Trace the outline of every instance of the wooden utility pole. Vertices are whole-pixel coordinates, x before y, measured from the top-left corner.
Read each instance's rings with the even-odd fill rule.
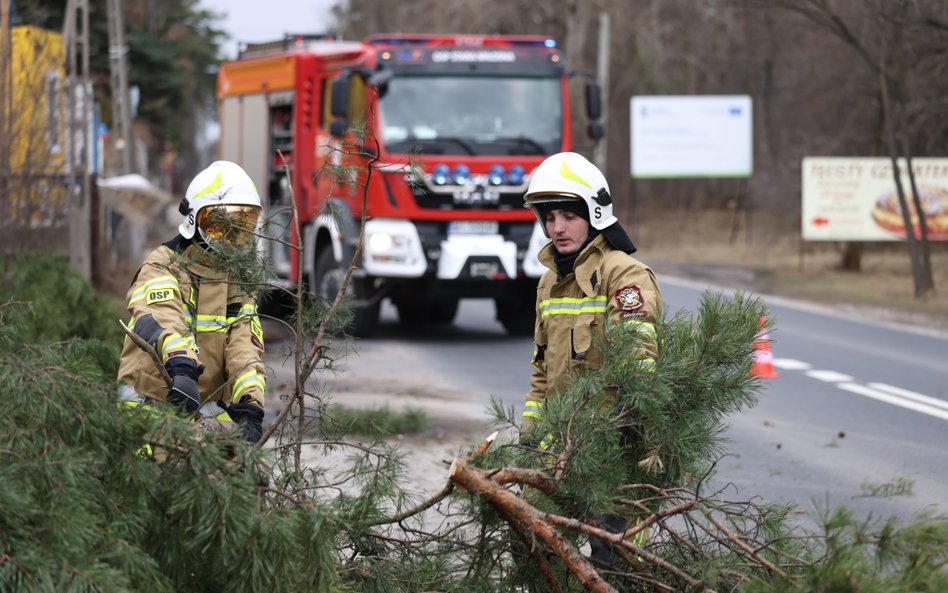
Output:
[[[93,104],[89,58],[89,19],[88,0],[68,0],[63,33],[66,47],[69,131],[67,135],[67,177],[69,182],[70,262],[73,269],[87,278],[92,276],[92,219],[91,174],[93,170],[92,153],[92,132],[91,127]],[[77,26],[77,18],[80,18],[81,28]]]
[[[601,89],[602,106],[600,122],[604,131],[608,131],[609,97],[610,36],[610,14],[604,11],[599,14],[599,27],[597,69],[597,76]],[[601,171],[606,175],[607,167],[607,146],[609,137],[608,133],[597,142],[594,151],[594,162]]]
[[[135,171],[128,88],[128,72],[126,56],[128,51],[124,38],[124,22],[120,0],[108,0],[108,23],[112,117],[112,131],[110,135],[113,141],[115,163],[112,174],[127,174]]]
[[[10,18],[10,0],[0,0],[0,196],[5,197],[5,190],[10,172],[9,165],[9,136],[12,95],[12,48]]]

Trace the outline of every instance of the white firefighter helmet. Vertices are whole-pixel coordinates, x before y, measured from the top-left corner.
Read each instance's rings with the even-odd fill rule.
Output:
[[[525,197],[525,207],[532,208],[545,234],[546,232],[541,205],[579,199],[584,201],[588,209],[590,226],[601,231],[617,222],[617,218],[613,215],[612,202],[607,181],[599,169],[580,154],[569,152],[563,152],[548,157],[533,171]]]
[[[186,238],[193,238],[197,230],[203,240],[233,240],[235,234],[231,232],[234,228],[253,231],[262,207],[261,201],[255,185],[243,168],[233,162],[220,160],[214,162],[195,176],[187,188],[186,195],[179,206],[179,211],[184,217],[178,228],[181,235]],[[252,239],[252,233],[242,233],[246,237]]]

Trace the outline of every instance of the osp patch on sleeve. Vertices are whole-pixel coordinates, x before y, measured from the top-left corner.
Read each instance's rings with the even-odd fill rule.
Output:
[[[146,294],[146,304],[149,305],[169,301],[174,298],[174,290],[170,288],[163,288],[159,289],[155,289],[149,290]]]
[[[629,285],[616,291],[614,295],[618,308],[623,311],[635,311],[642,308],[646,303],[638,286],[634,285]]]

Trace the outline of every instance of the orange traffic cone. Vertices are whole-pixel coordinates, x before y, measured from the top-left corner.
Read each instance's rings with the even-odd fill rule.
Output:
[[[765,324],[765,318],[761,317],[759,323],[761,330],[755,338],[753,348],[754,348],[752,365],[750,371],[750,375],[762,378],[776,378],[780,376],[773,367],[773,355],[770,346],[770,341],[767,331],[763,329]]]

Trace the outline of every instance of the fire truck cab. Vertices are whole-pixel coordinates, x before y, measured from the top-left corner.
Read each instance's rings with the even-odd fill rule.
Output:
[[[348,329],[354,335],[368,335],[377,322],[381,300],[389,297],[404,324],[451,322],[462,298],[489,298],[495,301],[497,318],[510,333],[527,334],[533,332],[536,282],[544,270],[536,256],[546,239],[531,211],[522,206],[531,171],[548,155],[572,149],[566,71],[555,41],[545,36],[377,35],[358,42],[300,37],[249,47],[237,60],[225,63],[219,71],[220,157],[241,164],[255,181],[268,210],[266,233],[303,248],[301,252],[270,241],[273,267],[286,282],[306,282],[311,294],[332,300],[353,257],[356,265],[348,290],[355,316]],[[598,86],[587,86],[587,115],[598,117]],[[291,223],[290,195],[297,205],[301,237]],[[602,132],[592,124],[590,133],[597,139]]]

